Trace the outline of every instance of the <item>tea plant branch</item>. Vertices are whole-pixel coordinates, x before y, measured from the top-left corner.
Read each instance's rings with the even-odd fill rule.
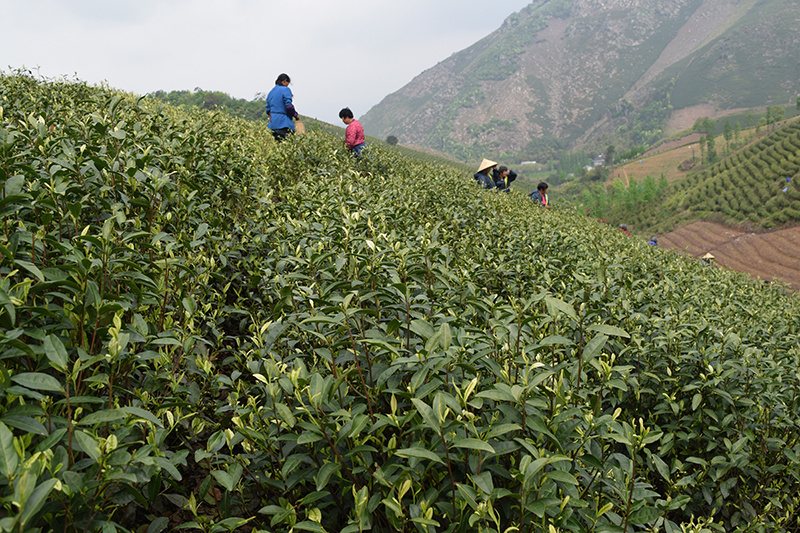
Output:
[[[633,499],[633,494],[635,486],[636,473],[636,469],[637,465],[636,454],[632,458],[631,484],[628,492],[628,496],[626,504],[625,517],[623,526],[622,530],[627,531],[630,518],[632,501]]]
[[[583,322],[584,318],[584,314],[582,312],[579,317],[578,325],[579,341],[577,350],[578,354],[578,365],[577,378],[575,388],[575,395],[573,403],[573,406],[577,406],[580,396],[581,381],[583,368],[584,328]]]
[[[346,463],[340,454],[335,444],[329,436],[323,424],[318,422],[314,421],[316,426],[320,429],[325,439],[336,456],[337,460],[355,486],[357,490],[363,488],[348,467]],[[323,421],[328,421],[328,416],[320,407],[315,406],[317,413]]]
[[[329,367],[333,376],[334,380],[338,380],[339,378],[338,368],[335,361],[334,355],[334,348],[331,340],[329,336],[324,336],[325,340],[327,344],[329,353],[331,354],[331,359],[329,363]],[[344,408],[343,393],[342,395],[341,387],[337,387],[337,395],[339,399],[340,407]],[[315,323],[315,327],[319,336],[323,336],[320,330],[319,323]]]
[[[345,314],[345,325],[351,344],[351,348],[353,352],[354,361],[364,394],[363,396],[367,401],[368,407],[373,424],[377,421],[375,415],[373,408],[371,396],[363,375],[359,361],[359,356],[356,341],[351,330],[347,316],[347,307],[342,307]]]
[[[449,476],[451,481],[451,502],[454,513],[456,508],[455,502],[456,500],[455,495],[456,489],[452,465],[450,458],[450,453],[446,438],[444,434],[440,433],[441,438],[445,449],[445,457],[448,469]]]

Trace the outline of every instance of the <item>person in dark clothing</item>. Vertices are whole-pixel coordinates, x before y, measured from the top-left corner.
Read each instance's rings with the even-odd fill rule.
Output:
[[[486,189],[493,189],[495,186],[495,182],[492,178],[490,171],[498,164],[495,162],[484,158],[478,170],[474,175],[474,179]]]
[[[549,199],[547,195],[548,184],[545,182],[540,182],[537,187],[537,190],[530,194],[530,198],[539,206],[542,207],[549,208]]]
[[[510,184],[515,180],[517,176],[516,172],[512,171],[505,166],[500,166],[492,171],[492,178],[495,184],[495,187],[501,192],[509,193],[510,188]]]

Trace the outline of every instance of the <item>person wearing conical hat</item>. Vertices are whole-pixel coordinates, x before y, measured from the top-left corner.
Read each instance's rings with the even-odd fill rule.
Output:
[[[486,189],[494,189],[495,184],[490,172],[497,164],[496,162],[484,158],[479,167],[477,172],[474,175],[474,179]]]
[[[712,263],[715,259],[715,257],[709,252],[708,252],[701,258],[705,266],[710,266],[714,263]]]

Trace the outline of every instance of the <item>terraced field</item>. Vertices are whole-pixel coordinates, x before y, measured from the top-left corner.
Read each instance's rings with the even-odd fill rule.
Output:
[[[766,281],[779,281],[789,283],[792,289],[796,291],[800,290],[800,226],[775,231],[768,233],[751,233],[712,222],[702,221],[690,224],[675,231],[659,237],[659,243],[663,248],[679,250],[699,258],[710,251],[720,266],[748,273]]]
[[[685,137],[675,144],[666,144],[653,151],[646,154],[640,158],[616,167],[607,180],[609,184],[616,178],[620,178],[624,183],[629,184],[631,180],[642,181],[648,176],[656,178],[663,174],[669,182],[675,181],[686,177],[689,172],[678,169],[681,163],[695,156],[699,157],[699,150],[696,144],[700,134],[693,134]]]

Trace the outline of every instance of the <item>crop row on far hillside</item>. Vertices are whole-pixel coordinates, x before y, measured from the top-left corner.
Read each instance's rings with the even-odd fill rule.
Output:
[[[738,226],[768,229],[800,222],[800,191],[798,187],[800,176],[800,121],[790,121],[746,143],[755,134],[744,132],[738,141],[732,136],[719,142],[742,142],[743,146],[708,161],[703,146],[685,146],[620,166],[614,173],[610,184],[603,184],[602,177],[609,174],[607,169],[595,169],[592,173],[561,188],[559,192],[586,213],[616,224],[625,222],[638,232],[666,233],[690,221],[707,219]],[[664,170],[657,181],[652,173],[661,170],[663,165],[675,166]],[[654,195],[648,192],[656,182],[661,183]]]
[[[796,529],[800,466],[797,384],[800,303],[777,290],[631,240],[570,210],[537,208],[522,194],[489,194],[454,168],[414,160],[378,145],[361,162],[350,158],[338,138],[317,130],[276,144],[265,128],[216,113],[177,109],[116,91],[16,74],[0,76],[0,503],[0,531],[344,531],[462,532],[471,531],[750,531]]]

